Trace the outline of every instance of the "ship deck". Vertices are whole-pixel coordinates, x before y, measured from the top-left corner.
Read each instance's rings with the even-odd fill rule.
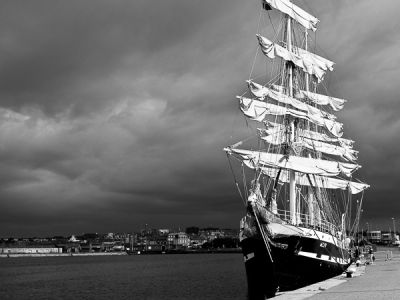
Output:
[[[399,284],[400,272],[400,248],[379,251],[374,254],[376,258],[375,263],[364,266],[362,265],[356,269],[355,276],[348,278],[343,275],[296,290],[288,292],[280,293],[273,299],[282,300],[300,300],[304,299],[317,300],[348,300],[361,299],[365,300],[388,299],[400,299],[400,288]],[[387,261],[387,255],[393,257]]]

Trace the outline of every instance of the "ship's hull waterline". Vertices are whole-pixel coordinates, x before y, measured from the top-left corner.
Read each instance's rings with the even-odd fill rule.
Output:
[[[346,270],[350,263],[350,259],[347,251],[340,249],[337,245],[310,237],[292,236],[281,236],[273,240],[269,244],[272,258],[272,262],[262,236],[258,234],[253,236],[242,239],[241,244],[244,257],[248,287],[249,300],[263,299],[273,297],[277,291],[285,291],[292,290],[327,279],[341,274]]]

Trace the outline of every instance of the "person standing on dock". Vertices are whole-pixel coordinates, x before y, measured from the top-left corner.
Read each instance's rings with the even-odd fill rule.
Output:
[[[356,261],[359,259],[360,253],[359,246],[357,246],[356,245],[355,252],[354,256]]]

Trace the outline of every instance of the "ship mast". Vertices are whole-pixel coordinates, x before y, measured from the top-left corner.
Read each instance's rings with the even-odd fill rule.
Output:
[[[309,187],[308,190],[308,214],[309,222],[311,226],[314,226],[315,224],[314,219],[315,221],[314,214],[314,195],[312,189],[312,187]],[[305,88],[307,95],[309,92],[309,74],[307,73],[305,73]],[[305,29],[305,50],[308,51],[308,31],[309,30]],[[310,153],[309,155],[310,159],[312,157]]]
[[[293,225],[297,225],[296,208],[296,176],[294,171],[290,169],[289,176],[289,180],[290,202],[290,221]],[[293,98],[293,66],[291,62],[287,62],[288,74],[289,79],[288,86],[288,96]],[[292,52],[292,47],[291,24],[292,22],[290,17],[288,15],[287,20],[287,48],[289,52]],[[289,140],[291,147],[295,140],[295,129],[294,118],[291,118],[289,126],[290,126],[290,133]]]

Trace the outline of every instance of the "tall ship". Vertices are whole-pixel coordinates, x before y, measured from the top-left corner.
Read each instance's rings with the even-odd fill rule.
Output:
[[[364,192],[370,186],[354,178],[354,173],[361,167],[357,162],[358,151],[353,149],[354,141],[343,137],[343,126],[334,114],[342,109],[346,100],[328,95],[323,80],[327,72],[333,71],[333,62],[317,54],[318,48],[309,46],[314,42],[312,37],[317,28],[318,19],[289,0],[260,0],[261,20],[270,21],[274,38],[264,36],[261,31],[256,34],[258,45],[256,56],[245,92],[236,98],[252,135],[225,148],[235,184],[245,206],[245,215],[240,222],[240,241],[244,257],[249,299],[263,299],[275,296],[277,292],[296,289],[343,273],[352,262],[350,253],[354,241],[352,237],[357,232]],[[258,67],[266,73],[253,77],[253,72]],[[273,23],[273,19],[280,20],[278,25]]]

